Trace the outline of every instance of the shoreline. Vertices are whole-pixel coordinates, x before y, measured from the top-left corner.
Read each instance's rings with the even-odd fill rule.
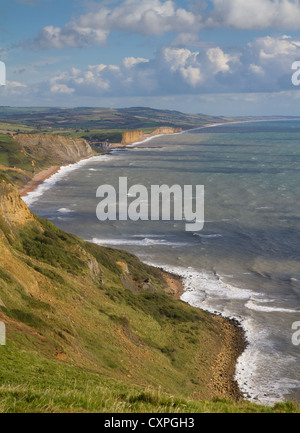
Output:
[[[212,397],[226,398],[230,398],[236,402],[245,400],[245,396],[240,389],[236,377],[236,368],[238,359],[244,352],[248,344],[246,338],[246,334],[241,324],[235,319],[227,318],[218,314],[207,312],[219,326],[221,330],[223,339],[223,343],[220,351],[214,362],[211,366],[212,377],[208,386]],[[182,295],[185,293],[183,277],[174,273],[169,272],[162,268],[157,268],[162,272],[169,289],[168,294],[177,300],[181,300]]]
[[[51,177],[59,171],[62,166],[52,166],[47,169],[41,171],[34,175],[32,179],[20,189],[19,188],[19,192],[22,198],[23,197],[27,195],[27,194],[34,191],[37,187],[43,183],[49,178]]]
[[[41,185],[54,176],[62,169],[68,167],[74,167],[79,164],[85,161],[88,161],[94,158],[102,157],[107,156],[108,153],[100,154],[95,153],[95,154],[86,158],[81,159],[76,162],[68,164],[57,166],[59,165],[52,166],[39,172],[35,174],[31,180],[21,187],[19,189],[20,196],[23,197],[27,196],[29,193],[33,192]]]
[[[235,401],[240,401],[245,399],[235,378],[236,368],[238,360],[245,350],[247,346],[246,334],[241,325],[234,319],[227,318],[220,315],[207,312],[209,313],[219,325],[223,336],[223,345],[215,361],[211,367],[212,375],[209,387],[212,397],[229,398]],[[77,164],[82,161],[88,161],[95,157],[100,157],[111,154],[119,149],[131,149],[143,143],[144,143],[160,136],[151,136],[140,142],[113,148],[105,154],[101,155],[96,154],[88,158],[84,158],[73,164],[69,164],[61,166],[52,166],[38,173],[25,185],[19,189],[21,197],[25,197],[30,193],[34,191],[42,184],[56,174],[63,167]],[[185,293],[183,278],[175,273],[170,273],[161,268],[167,285],[170,289],[168,293],[177,300],[181,300],[182,295]],[[173,134],[162,134],[165,135],[175,135],[187,133],[191,131],[233,124],[257,122],[261,120],[248,120],[250,121],[232,122],[228,122],[220,124],[211,124]]]
[[[22,198],[28,194],[28,193],[33,192],[36,188],[54,175],[63,167],[70,165],[77,164],[82,161],[88,160],[95,157],[100,156],[108,155],[115,151],[127,149],[133,149],[134,147],[152,140],[153,139],[158,138],[162,136],[175,135],[179,135],[202,129],[210,128],[215,127],[227,125],[238,124],[250,123],[263,122],[286,120],[287,119],[268,119],[262,120],[253,120],[237,121],[203,125],[199,127],[183,131],[170,134],[163,134],[152,136],[148,136],[141,141],[134,143],[125,145],[121,145],[121,143],[117,143],[112,147],[107,152],[102,155],[96,154],[90,157],[81,159],[77,162],[60,166],[52,166],[35,174],[32,179],[20,188],[19,187],[19,192]]]

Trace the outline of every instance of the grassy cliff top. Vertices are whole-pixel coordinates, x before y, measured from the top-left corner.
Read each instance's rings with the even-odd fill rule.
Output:
[[[8,209],[10,203],[20,200],[14,187],[2,181],[0,187],[0,319],[6,324],[7,336],[6,346],[0,346],[1,357],[0,370],[0,412],[104,411],[115,412],[156,411],[160,412],[245,411],[296,411],[296,405],[279,405],[272,409],[244,402],[236,403],[230,387],[223,394],[216,386],[213,367],[224,346],[224,329],[216,317],[173,298],[166,274],[142,263],[133,255],[122,251],[96,246],[64,232],[24,208],[24,219],[11,218]]]
[[[0,138],[0,321],[6,324],[6,346],[0,346],[0,412],[228,412],[299,412],[298,405],[291,403],[281,403],[272,408],[237,400],[239,396],[228,370],[220,370],[220,359],[228,357],[228,348],[232,353],[230,363],[232,368],[243,343],[240,333],[234,324],[188,305],[174,298],[174,287],[178,290],[180,283],[176,278],[140,262],[134,255],[114,249],[100,247],[82,240],[57,228],[49,222],[32,214],[20,197],[16,185],[21,185],[32,176],[32,154],[25,145],[21,146],[10,136],[3,134]],[[43,168],[53,162],[36,155],[36,164]]]

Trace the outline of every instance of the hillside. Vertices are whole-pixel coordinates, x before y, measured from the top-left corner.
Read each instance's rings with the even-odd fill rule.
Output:
[[[71,108],[36,108],[32,107],[28,108],[0,107],[0,129],[6,129],[8,124],[12,126],[11,130],[26,132],[37,129],[46,131],[71,129],[80,130],[118,130],[137,129],[165,127],[179,127],[187,129],[209,123],[217,123],[221,121],[232,120],[227,118],[202,114],[189,114],[171,110],[160,110],[143,107],[124,108],[120,109],[116,108],[91,108],[87,107]]]
[[[42,166],[53,164],[59,165],[75,163],[84,158],[90,157],[95,154],[89,144],[83,139],[73,139],[58,135],[53,136],[49,135],[35,134],[16,134],[13,139],[17,142],[20,147],[20,151],[26,156],[35,162],[39,162]]]
[[[144,265],[134,256],[123,251],[104,248],[85,242],[56,228],[52,224],[33,215],[20,198],[14,186],[2,181],[0,185],[0,320],[6,324],[7,339],[6,346],[1,346],[0,381],[0,411],[26,412],[81,411],[133,412],[138,411],[218,411],[253,411],[272,410],[244,402],[238,404],[233,402],[238,395],[225,367],[220,371],[220,359],[231,345],[235,358],[243,347],[236,347],[238,338],[228,339],[228,335],[238,332],[232,323],[191,307],[171,296],[178,291],[178,281],[160,270]],[[219,395],[234,398],[230,401],[203,402]],[[294,406],[279,405],[276,410],[295,410]]]
[[[19,187],[25,186],[35,174],[52,166],[57,166],[70,164],[95,155],[94,151],[88,143],[83,139],[75,139],[68,137],[58,135],[36,134],[23,134],[21,133],[13,136],[0,134],[0,180],[2,178],[10,181]]]
[[[194,308],[178,300],[182,287],[179,279],[142,263],[134,256],[124,251],[96,246],[64,232],[31,212],[22,200],[17,189],[32,177],[32,159],[36,170],[45,169],[52,163],[60,164],[71,156],[78,158],[85,156],[72,140],[58,139],[57,160],[55,156],[56,141],[24,135],[19,142],[6,135],[0,137],[0,319],[6,326],[6,346],[0,346],[0,412],[240,412],[299,412],[298,406],[291,403],[279,404],[272,408],[252,404],[242,400],[233,378],[236,359],[244,348],[243,334],[235,323]],[[90,155],[90,148],[81,143],[83,149]],[[52,148],[52,152],[43,152],[43,146]]]
[[[134,396],[134,389],[147,387],[186,397],[193,395],[205,398],[213,397],[215,390],[207,385],[213,377],[210,365],[222,348],[222,333],[217,321],[209,315],[173,299],[168,293],[170,289],[162,272],[144,265],[133,256],[124,252],[97,247],[65,233],[32,214],[20,198],[14,187],[2,181],[0,187],[0,318],[7,326],[7,345],[1,348],[1,364],[0,409],[5,409],[10,399],[19,388],[20,395],[25,392],[24,387],[32,392],[53,386],[53,377],[58,382],[56,392],[74,381],[74,377],[84,376],[93,383],[114,382],[113,388],[129,388]],[[59,378],[64,370],[71,378]],[[27,410],[39,402],[32,399]],[[79,404],[75,397],[73,404]],[[208,352],[207,345],[212,346]]]

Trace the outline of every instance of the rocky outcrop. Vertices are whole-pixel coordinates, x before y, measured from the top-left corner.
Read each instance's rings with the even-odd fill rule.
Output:
[[[122,140],[121,144],[123,145],[127,145],[135,143],[143,140],[147,138],[148,137],[157,136],[155,135],[171,134],[178,133],[182,132],[182,128],[164,127],[160,127],[156,129],[152,133],[148,134],[144,134],[143,135],[142,130],[131,131],[127,131],[122,134]]]
[[[125,145],[135,143],[142,140],[143,139],[143,135],[142,130],[138,130],[136,131],[127,131],[122,134],[122,139],[121,144]]]
[[[19,134],[14,136],[14,140],[18,143],[23,153],[27,156],[31,157],[33,160],[44,161],[58,165],[69,164],[77,162],[80,160],[95,155],[91,147],[85,139],[73,139],[68,137],[57,135],[33,134]]]
[[[28,222],[35,220],[33,215],[21,198],[17,190],[14,186],[9,184],[4,181],[0,181],[0,219],[4,220],[9,226],[24,225]]]
[[[150,135],[153,136],[164,134],[171,134],[178,133],[182,132],[182,128],[164,127],[159,127]]]

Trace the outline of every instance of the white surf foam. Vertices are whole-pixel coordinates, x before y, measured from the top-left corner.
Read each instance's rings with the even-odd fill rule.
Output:
[[[71,172],[93,161],[103,161],[110,156],[104,155],[96,156],[82,160],[76,163],[67,165],[68,166],[63,166],[58,170],[59,171],[47,179],[34,190],[30,192],[26,195],[22,197],[23,201],[29,206],[38,200],[44,193],[55,185],[62,179],[66,176]]]
[[[241,305],[256,305],[255,302],[264,303],[269,302],[263,294],[225,284],[217,275],[210,273],[197,271],[192,268],[187,268],[161,265],[145,261],[147,264],[161,268],[168,272],[176,274],[182,278],[184,286],[184,293],[181,300],[197,308],[228,318],[237,320],[243,328],[248,345],[238,360],[235,377],[241,391],[247,400],[267,405],[273,405],[277,402],[284,401],[285,396],[294,389],[299,387],[300,381],[289,378],[282,378],[278,372],[278,366],[296,362],[292,356],[281,354],[273,350],[272,342],[269,332],[252,317],[234,313],[232,303],[237,301]],[[266,307],[273,311],[275,307]],[[269,369],[266,375],[266,368]]]
[[[214,234],[206,235],[198,233],[194,233],[194,236],[197,236],[204,239],[210,239],[223,237],[223,235],[219,234]]]
[[[68,208],[61,208],[56,211],[63,214],[67,214],[75,212],[74,211]]]
[[[116,246],[126,245],[137,246],[162,246],[181,247],[190,245],[191,244],[180,242],[171,242],[165,239],[164,239],[146,237],[141,239],[136,238],[134,239],[129,238],[127,239],[107,239],[93,238],[91,242],[104,246],[109,246],[107,245]]]
[[[278,402],[284,401],[286,396],[294,389],[299,388],[300,382],[296,380],[286,377],[281,377],[279,371],[279,366],[295,365],[295,358],[284,353],[284,356],[280,353],[273,350],[271,340],[268,331],[260,326],[253,318],[249,317],[248,319],[243,320],[242,325],[246,333],[249,344],[244,352],[239,358],[237,362],[235,377],[239,385],[240,390],[248,400],[259,403],[271,406]]]
[[[300,313],[300,311],[295,309],[290,309],[279,307],[275,307],[271,306],[261,305],[262,302],[258,303],[254,300],[252,299],[246,303],[246,307],[249,309],[261,312],[270,313],[279,313],[277,312],[286,313]],[[269,303],[269,300],[265,302]]]
[[[184,133],[186,131],[182,131],[182,132],[167,134],[161,134],[149,137],[148,137],[145,139],[126,146],[126,147],[131,148],[136,146],[142,144],[146,143],[154,139],[161,137],[169,136],[172,135],[172,136],[176,135],[180,135]]]

